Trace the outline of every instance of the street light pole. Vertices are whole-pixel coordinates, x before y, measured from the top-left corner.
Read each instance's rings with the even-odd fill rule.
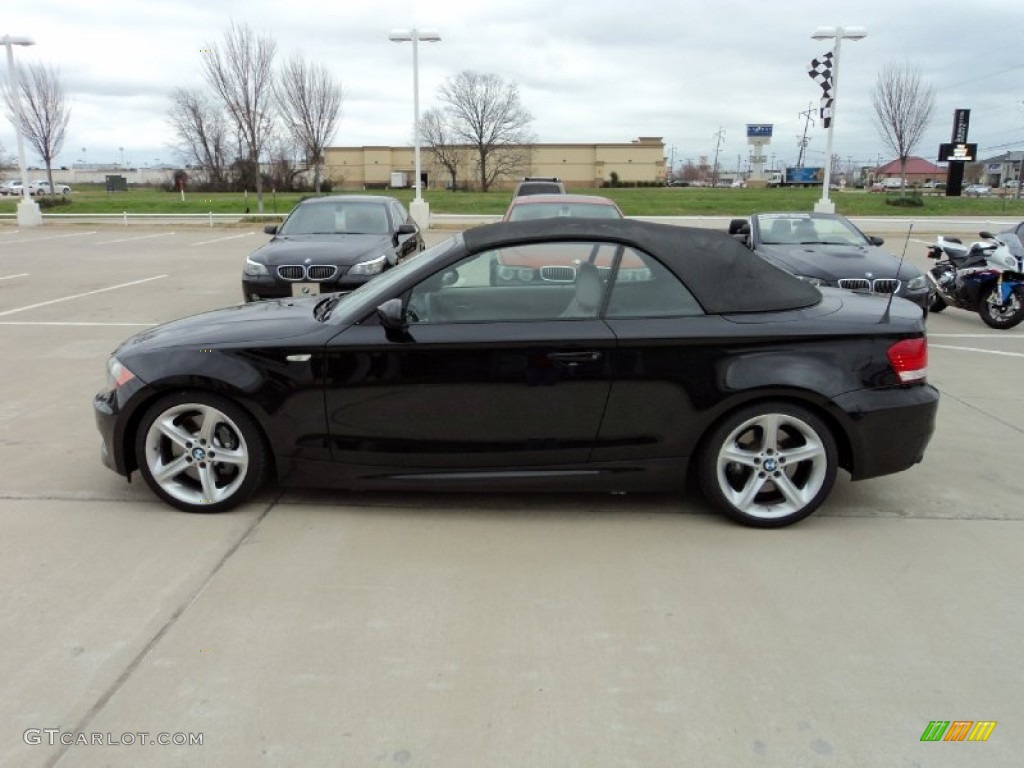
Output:
[[[815,205],[814,211],[820,213],[835,213],[835,205],[829,198],[829,191],[831,180],[831,173],[833,141],[833,130],[836,119],[838,99],[838,79],[841,45],[842,39],[861,40],[868,34],[863,27],[820,27],[811,35],[814,40],[836,39],[833,57],[831,77],[832,81],[832,104],[831,117],[827,132],[827,139],[822,197]]]
[[[13,45],[28,46],[35,45],[30,37],[6,35],[0,38],[0,45],[6,46],[6,53],[9,91],[14,101],[15,113],[15,131],[22,185],[22,200],[18,203],[17,215],[18,225],[22,227],[39,226],[42,222],[41,214],[38,203],[31,199],[23,137],[21,129],[22,112],[20,91],[17,86],[17,79],[14,66]]]
[[[421,181],[421,161],[420,150],[421,146],[419,108],[418,59],[418,45],[419,41],[430,42],[440,41],[440,36],[436,31],[428,30],[419,30],[414,28],[410,30],[403,29],[393,30],[389,35],[389,39],[393,42],[412,42],[413,48],[414,113],[414,182],[415,198],[410,207],[410,213],[421,229],[429,228],[429,204],[422,198]]]

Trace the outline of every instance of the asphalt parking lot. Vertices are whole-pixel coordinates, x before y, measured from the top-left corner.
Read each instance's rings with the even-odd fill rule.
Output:
[[[49,226],[27,231],[0,222],[0,605],[0,766],[638,766],[1018,766],[1024,749],[1024,576],[1024,510],[1019,487],[1024,441],[1024,327],[995,332],[975,315],[952,309],[929,318],[930,381],[942,391],[938,428],[924,463],[903,474],[855,484],[842,476],[827,506],[799,525],[778,531],[747,530],[720,519],[696,496],[339,494],[267,488],[254,502],[223,516],[187,515],[157,502],[137,476],[131,485],[101,466],[90,398],[104,382],[106,356],[123,338],[163,321],[240,301],[241,262],[266,236],[254,229]],[[997,721],[987,743],[922,743],[920,735],[932,720]],[[152,744],[160,733],[177,742],[201,733],[201,744]],[[907,258],[925,267],[924,246],[912,243]],[[451,234],[431,231],[428,244]]]

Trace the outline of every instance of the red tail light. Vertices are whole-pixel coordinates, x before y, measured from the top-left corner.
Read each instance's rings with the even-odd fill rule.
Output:
[[[887,356],[894,371],[903,383],[919,383],[925,381],[927,376],[927,342],[925,336],[920,338],[906,339],[894,343],[887,351]]]

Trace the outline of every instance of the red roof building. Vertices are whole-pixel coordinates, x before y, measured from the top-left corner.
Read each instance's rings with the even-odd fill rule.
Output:
[[[939,166],[920,157],[911,156],[907,158],[906,169],[906,180],[908,185],[921,184],[932,181],[945,183],[947,176],[947,168]],[[875,181],[887,178],[900,178],[902,172],[900,161],[896,159],[878,167],[874,171]]]

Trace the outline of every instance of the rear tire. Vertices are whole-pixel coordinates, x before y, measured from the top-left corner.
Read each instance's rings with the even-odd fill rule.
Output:
[[[1012,328],[1024,321],[1024,286],[1015,286],[1004,306],[1000,304],[999,288],[996,284],[982,299],[979,308],[979,314],[982,320],[990,327],[1003,330]]]
[[[699,480],[706,498],[731,518],[747,526],[764,528],[781,527],[795,523],[811,514],[828,496],[836,478],[838,461],[836,443],[831,431],[821,419],[803,407],[783,402],[765,402],[739,409],[726,417],[706,439],[698,459]]]

